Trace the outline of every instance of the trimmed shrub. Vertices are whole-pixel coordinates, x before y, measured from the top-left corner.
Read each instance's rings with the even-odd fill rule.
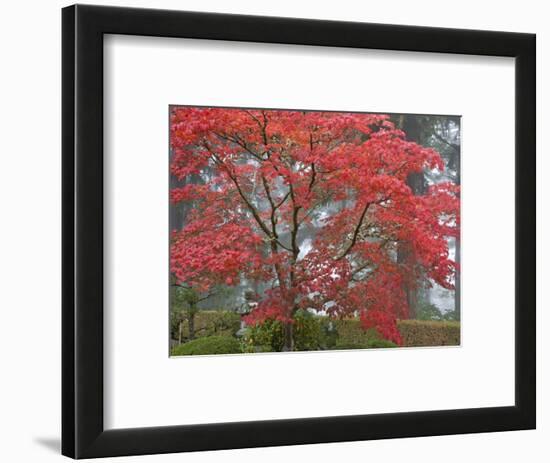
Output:
[[[360,349],[364,349],[368,348],[366,344],[367,343],[363,343],[355,342],[357,343],[349,342],[337,342],[333,348],[330,350],[337,350]]]
[[[236,353],[241,353],[240,343],[237,339],[229,336],[212,336],[201,338],[176,346],[172,349],[172,356],[193,355],[233,354]]]
[[[358,318],[354,319],[333,320],[333,321],[337,334],[337,344],[346,345],[346,344],[353,345],[366,345],[370,339],[378,339],[380,337],[376,330],[372,329],[365,330],[362,328],[360,320]]]
[[[368,348],[390,348],[397,347],[399,346],[395,343],[391,341],[384,339],[379,339],[373,338],[375,339],[370,339],[367,344],[368,344]]]
[[[426,346],[460,345],[460,322],[450,321],[432,321],[410,320],[399,320],[397,324],[403,340],[403,346],[413,347]]]
[[[383,339],[379,339],[374,338],[370,339],[366,339],[361,342],[345,342],[341,341],[336,343],[332,350],[362,349],[381,348],[389,348],[398,347],[396,343]]]
[[[263,353],[274,352],[272,346],[268,345],[254,345],[246,342],[246,340],[242,340],[240,344],[241,352],[244,353]]]
[[[460,345],[460,322],[449,321],[397,320],[397,326],[402,338],[402,347],[427,346]],[[334,349],[345,349],[377,347],[374,344],[378,343],[381,347],[392,347],[380,344],[386,342],[379,334],[376,330],[372,329],[365,331],[363,330],[359,319],[345,319],[341,320],[334,320],[333,323],[337,332],[337,340]],[[370,341],[374,345],[369,346]]]

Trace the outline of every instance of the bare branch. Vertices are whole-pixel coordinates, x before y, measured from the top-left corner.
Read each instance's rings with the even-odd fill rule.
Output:
[[[358,222],[354,230],[351,242],[350,243],[341,256],[336,259],[339,260],[343,258],[349,254],[356,243],[358,235],[363,223],[363,221],[372,202],[367,202],[361,214]]]
[[[281,207],[288,198],[290,195],[290,191],[288,191],[280,201],[280,202],[275,205],[275,209],[277,209]]]

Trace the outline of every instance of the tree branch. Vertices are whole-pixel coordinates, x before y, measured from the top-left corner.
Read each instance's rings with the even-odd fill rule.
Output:
[[[457,145],[448,141],[444,138],[438,134],[434,132],[433,135],[437,140],[449,147],[453,149],[458,153],[460,152],[460,148],[459,145]]]
[[[270,222],[271,222],[272,234],[274,239],[277,244],[288,251],[292,252],[292,249],[285,246],[280,242],[278,234],[276,229],[278,220],[277,219],[276,212],[279,206],[275,205],[275,204],[271,195],[271,191],[264,175],[261,175],[263,185],[269,202],[271,207]],[[283,200],[280,204],[282,204]]]
[[[308,190],[311,194],[312,189],[316,179],[316,174],[315,163],[313,162],[312,161],[311,166],[312,172]]]
[[[228,176],[233,182],[239,194],[251,212],[254,218],[262,230],[270,239],[274,238],[267,227],[264,223],[255,207],[253,205],[248,199],[242,190],[240,185],[237,180],[232,174],[228,172]]]
[[[239,146],[254,157],[257,161],[265,161],[265,159],[259,154],[251,149],[244,141],[237,137],[233,137],[216,132],[213,132],[217,137],[229,142],[237,144]]]
[[[277,209],[281,207],[288,198],[290,195],[290,190],[289,190],[280,201],[280,202],[275,205],[275,209]]]
[[[266,234],[270,241],[275,243],[290,252],[292,250],[282,244],[276,235],[272,234],[261,218],[257,210],[244,193],[236,177],[225,164],[212,150],[207,143],[204,143],[204,147],[208,150],[215,164],[219,166],[221,169],[225,170],[228,176],[234,184],[240,196],[250,211],[262,231]]]
[[[350,243],[341,256],[340,256],[335,260],[339,260],[347,256],[351,251],[355,245],[361,228],[365,217],[369,208],[374,202],[367,202],[361,214],[358,222],[353,232],[352,239]]]
[[[298,218],[298,213],[302,206],[296,206],[294,190],[292,183],[289,183],[289,190],[293,205],[292,219],[291,242],[291,246],[293,254],[294,260],[295,262],[299,254],[300,250],[297,244],[297,236],[299,227]]]
[[[268,143],[266,130],[267,124],[267,117],[264,110],[263,112],[262,110],[263,125],[258,118],[253,115],[250,111],[245,111],[245,113],[249,115],[257,124],[261,132],[264,145],[268,145],[266,144]]]

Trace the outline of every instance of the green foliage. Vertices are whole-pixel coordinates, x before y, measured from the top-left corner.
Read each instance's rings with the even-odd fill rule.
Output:
[[[422,303],[417,308],[417,319],[425,321],[431,320],[440,321],[448,320],[449,321],[457,320],[457,315],[454,311],[442,312],[438,307],[433,304],[429,303]]]
[[[281,322],[274,320],[266,320],[264,323],[248,327],[243,338],[243,344],[245,344],[247,352],[256,352],[255,349],[261,346],[268,346],[273,351],[281,351],[284,344],[284,338],[283,325]]]
[[[234,336],[239,329],[241,319],[240,315],[234,312],[226,311],[211,311],[201,310],[195,314],[195,338],[199,338],[216,335]],[[184,339],[188,339],[189,333],[188,324],[184,321],[182,335]],[[177,330],[173,338],[177,340]]]
[[[241,351],[244,353],[264,353],[273,352],[273,349],[271,345],[256,345],[248,343],[246,339],[242,339],[240,345]]]
[[[432,321],[410,320],[400,320],[398,323],[398,328],[401,334],[403,341],[403,346],[433,346],[456,345],[460,345],[460,322],[452,321]]]
[[[378,339],[374,338],[369,340],[367,344],[369,349],[370,348],[388,348],[399,347],[394,342],[384,339]]]
[[[416,315],[418,320],[442,320],[443,315],[441,311],[434,305],[430,303],[423,303],[418,306],[416,311]]]
[[[383,340],[373,328],[364,332],[358,319],[331,320],[327,317],[314,315],[306,311],[297,311],[294,328],[295,349],[299,351],[337,349],[362,349],[382,347],[396,347],[393,343]],[[260,325],[247,327],[243,336],[239,341],[234,337],[240,326],[240,315],[234,312],[224,311],[200,311],[195,314],[196,340],[214,337],[225,337],[235,340],[239,345],[239,351],[246,353],[269,352],[280,352],[284,344],[283,324],[277,321],[269,320]],[[403,340],[403,346],[427,346],[460,345],[460,322],[432,320],[399,320],[397,324]],[[183,329],[183,340],[188,338],[188,325],[184,320]],[[192,341],[177,347],[190,345]]]
[[[338,332],[334,322],[327,317],[319,317],[320,329],[319,346],[323,349],[332,349],[336,345],[338,338]]]
[[[225,329],[230,331],[234,329],[233,334],[238,330],[240,326],[235,328],[235,324],[240,325],[240,316],[233,311],[223,310],[226,305],[223,301],[229,300],[234,291],[230,288],[218,286],[207,293],[202,293],[191,287],[176,285],[175,279],[172,278],[170,290],[170,328],[171,338],[175,340],[179,339],[179,328],[181,323],[183,328],[182,339],[187,339],[189,335],[189,321],[192,317],[195,321],[195,338],[204,337],[220,333],[225,334]],[[214,305],[214,310],[205,308],[205,304],[211,304],[213,300],[217,300],[221,299],[221,306]]]
[[[442,314],[442,320],[449,321],[455,321],[459,322],[460,321],[459,314],[460,316],[459,312],[455,311],[449,311]]]
[[[402,337],[403,343],[403,347],[420,346],[460,345],[460,322],[454,321],[448,321],[398,320],[397,325]],[[360,321],[356,319],[333,320],[337,333],[337,341],[334,349],[370,348],[375,347],[395,347],[384,344],[389,341],[381,339],[375,329],[364,331],[361,327]]]
[[[343,319],[333,321],[337,334],[337,343],[343,345],[366,345],[370,339],[376,339],[381,338],[375,329],[370,329],[365,331],[362,327],[359,319]]]
[[[200,298],[200,294],[195,289],[188,287],[179,286],[171,285],[170,310],[170,331],[172,339],[178,339],[179,335],[179,327],[180,323],[184,322],[194,315],[199,311],[198,304]]]
[[[200,296],[199,292],[195,289],[190,287],[177,286],[174,288],[173,297],[174,303],[178,305],[186,305],[188,310],[191,308],[198,311],[197,305],[200,300]]]
[[[172,356],[193,355],[233,354],[236,353],[241,353],[240,343],[237,339],[229,336],[211,336],[201,338],[176,346],[172,350]]]
[[[358,349],[365,349],[367,348],[366,341],[365,343],[355,342],[336,342],[336,343],[332,349],[333,350],[339,350]]]
[[[294,317],[293,333],[295,345],[295,349],[299,351],[310,350],[318,350],[324,347],[321,343],[323,339],[323,318],[314,315],[307,311],[299,310]],[[275,320],[267,320],[261,324],[249,327],[244,337],[243,342],[248,346],[269,346],[272,351],[282,351],[284,344],[284,326],[282,322]],[[253,347],[248,347],[249,350]]]
[[[177,340],[178,336],[179,324],[184,320],[184,316],[183,312],[175,310],[171,308],[169,316],[170,330],[170,335],[171,339]]]
[[[198,338],[215,335],[225,335],[234,336],[239,329],[241,319],[240,315],[234,312],[214,310],[208,311],[202,310],[195,313],[195,338]],[[170,330],[172,339],[177,340],[179,335],[179,323],[183,321],[182,337],[184,341],[189,337],[188,316],[187,312],[178,313],[171,310],[170,319]]]
[[[338,341],[333,348],[333,350],[361,349],[380,348],[390,348],[397,347],[396,343],[383,339],[372,338],[370,339],[366,338],[361,341]]]
[[[320,340],[322,331],[321,326],[321,319],[310,312],[302,310],[296,312],[294,319],[295,321],[293,328],[294,332],[295,349],[300,351],[305,350],[316,350],[320,349]]]

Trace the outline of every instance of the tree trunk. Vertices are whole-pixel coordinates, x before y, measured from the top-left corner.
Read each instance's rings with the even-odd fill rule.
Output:
[[[461,259],[461,250],[460,229],[459,234],[455,241],[455,261],[458,267],[455,274],[455,313],[456,319],[460,321],[461,317],[461,279],[460,281],[461,271],[460,267]],[[456,149],[456,181],[457,185],[461,185],[461,149],[459,145]]]
[[[417,282],[413,280],[416,278],[413,273],[409,273],[404,276],[403,285],[408,309],[407,318],[412,319],[416,318],[417,314],[418,301]],[[397,261],[413,268],[415,264],[411,249],[411,243],[402,241],[398,244],[397,253]]]
[[[419,116],[411,115],[404,115],[399,118],[398,124],[406,135],[406,139],[422,145],[422,123]],[[404,281],[403,288],[405,292],[408,309],[408,318],[416,318],[417,314],[419,296],[417,289],[417,281],[414,281],[415,276]],[[409,174],[406,181],[414,195],[424,195],[426,191],[426,182],[423,172]],[[415,266],[415,259],[412,253],[410,243],[406,242],[400,242],[398,249],[398,262],[402,262],[413,267]]]
[[[188,317],[189,336],[189,340],[193,340],[195,337],[195,310],[191,309],[189,312]]]
[[[461,304],[460,297],[461,287],[460,282],[461,284],[460,277],[460,254],[461,248],[460,237],[455,238],[455,261],[458,266],[455,273],[455,289],[454,293],[455,301],[455,315],[456,319],[460,321],[461,317]]]
[[[294,351],[295,349],[294,338],[293,327],[293,323],[288,322],[284,324],[284,329],[283,327],[284,333],[284,342],[283,351]]]
[[[183,323],[181,320],[178,327],[178,344],[181,344],[182,342]]]

